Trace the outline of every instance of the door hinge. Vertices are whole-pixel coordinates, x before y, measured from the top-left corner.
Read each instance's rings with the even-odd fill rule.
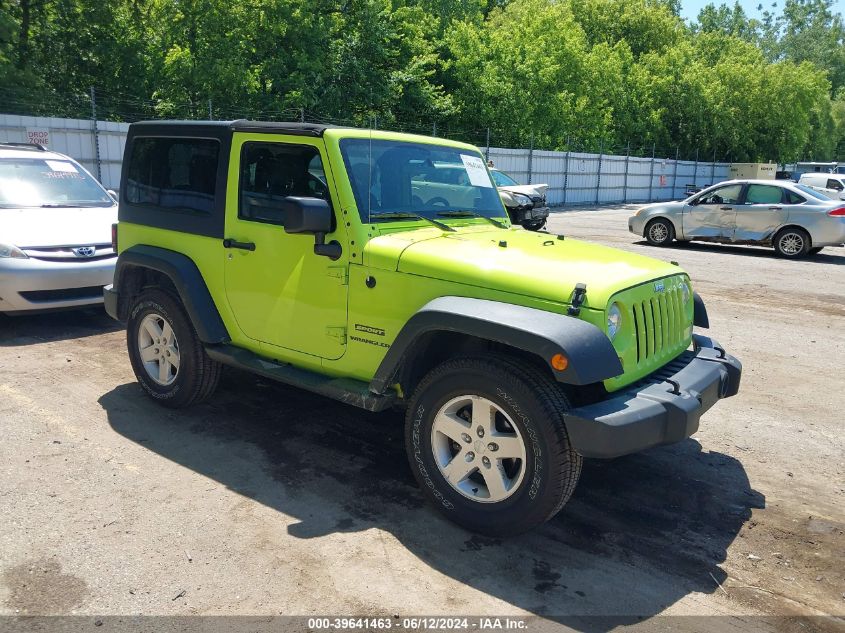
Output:
[[[328,276],[338,279],[341,285],[348,285],[348,269],[345,265],[341,267],[328,267]]]
[[[345,345],[347,336],[347,329],[344,327],[326,327],[326,335],[333,338],[337,339],[340,345]]]

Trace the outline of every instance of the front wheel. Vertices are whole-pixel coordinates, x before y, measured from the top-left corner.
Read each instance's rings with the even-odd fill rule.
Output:
[[[782,230],[776,235],[773,244],[775,252],[781,257],[795,259],[806,256],[810,250],[811,246],[811,242],[809,234],[802,229],[790,227]]]
[[[671,222],[663,218],[658,218],[648,223],[645,229],[645,237],[649,244],[656,246],[665,246],[672,242],[675,236],[674,227]]]
[[[473,531],[494,536],[507,536],[527,531],[554,516],[571,496],[580,475],[582,459],[571,447],[562,416],[571,407],[559,385],[539,369],[517,360],[505,357],[475,356],[450,360],[432,370],[421,382],[410,401],[406,418],[406,446],[412,470],[424,493],[447,518]]]
[[[130,361],[138,382],[153,399],[166,406],[174,408],[182,407],[202,401],[211,395],[218,384],[221,365],[208,356],[180,302],[170,294],[158,289],[148,289],[141,294],[132,306],[127,324],[127,344]]]

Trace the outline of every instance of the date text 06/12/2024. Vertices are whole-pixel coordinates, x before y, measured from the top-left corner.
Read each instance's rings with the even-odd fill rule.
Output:
[[[508,617],[483,617],[477,618],[455,617],[427,617],[379,618],[362,618],[309,618],[307,625],[309,630],[387,630],[391,629],[408,630],[476,630],[480,631],[491,630],[527,630],[527,623],[524,619]]]

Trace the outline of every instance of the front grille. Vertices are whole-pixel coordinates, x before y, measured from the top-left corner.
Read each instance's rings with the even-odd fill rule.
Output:
[[[653,359],[675,354],[684,339],[686,327],[680,287],[675,287],[654,295],[647,299],[632,304],[637,346],[637,364],[641,365]]]
[[[88,287],[72,288],[52,290],[26,291],[18,292],[22,297],[27,300],[34,303],[42,303],[58,301],[78,300],[89,299],[102,298],[103,294],[103,286],[90,286]]]
[[[76,263],[93,262],[116,257],[116,254],[113,249],[111,244],[96,244],[92,245],[95,249],[95,254],[92,256],[82,256],[75,254],[74,249],[80,248],[76,246],[46,247],[33,247],[23,249],[26,255],[31,258],[43,261],[68,263],[72,262]]]

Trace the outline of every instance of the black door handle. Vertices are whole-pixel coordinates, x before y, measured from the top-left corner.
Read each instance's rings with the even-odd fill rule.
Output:
[[[778,206],[773,206],[769,207],[769,210],[782,210],[782,207]]]
[[[725,207],[720,207],[720,210],[724,210],[726,211],[731,210],[734,208],[730,206],[723,206]]]
[[[229,238],[223,239],[223,244],[224,248],[233,248],[245,250],[250,251],[255,251],[256,247],[255,243],[249,242],[240,242]]]

